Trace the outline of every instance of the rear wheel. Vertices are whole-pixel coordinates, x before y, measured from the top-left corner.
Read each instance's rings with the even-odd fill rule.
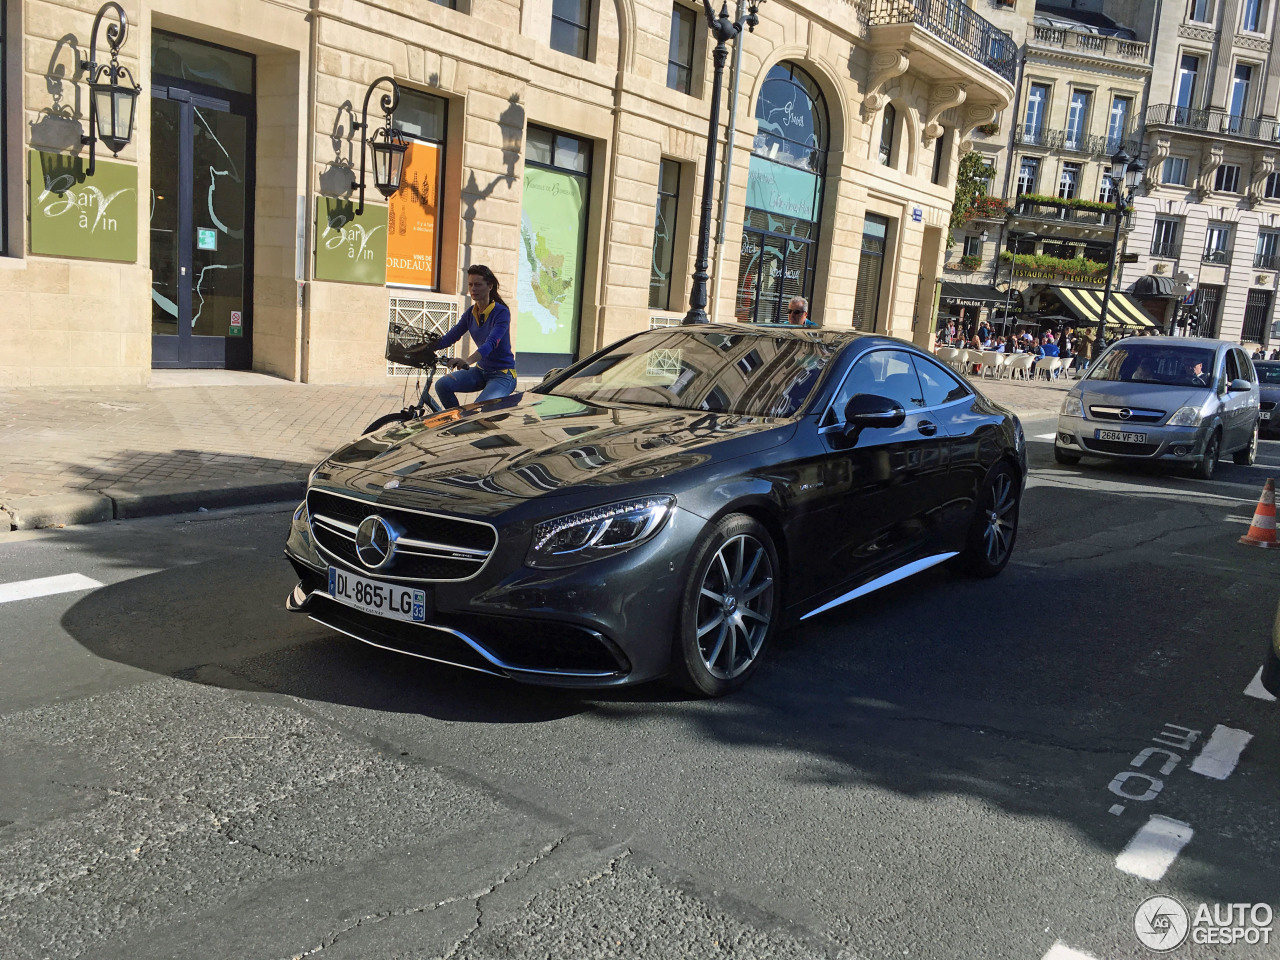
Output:
[[[1221,444],[1221,433],[1215,430],[1207,442],[1202,460],[1195,465],[1193,472],[1195,477],[1204,480],[1211,480],[1220,454]]]
[[[1259,432],[1259,428],[1256,424],[1248,444],[1244,449],[1237,451],[1233,454],[1233,462],[1238,465],[1253,466],[1256,460],[1256,456]]]
[[[987,477],[978,498],[978,503],[964,550],[956,559],[958,568],[969,575],[983,578],[995,576],[1003,570],[1011,556],[1017,533],[1021,492],[1013,469],[1007,464],[999,464]]]
[[[779,561],[769,533],[758,521],[741,514],[730,514],[708,529],[695,549],[693,566],[680,608],[678,633],[672,659],[673,677],[684,689],[701,696],[721,696],[741,687],[754,672],[776,628],[781,608],[781,595],[778,581]]]
[[[1073,465],[1079,463],[1081,459],[1080,455],[1065,450],[1055,444],[1054,452],[1055,461],[1060,464]]]

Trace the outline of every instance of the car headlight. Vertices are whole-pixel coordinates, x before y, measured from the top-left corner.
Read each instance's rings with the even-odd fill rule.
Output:
[[[1080,398],[1071,396],[1067,396],[1064,401],[1059,414],[1066,416],[1084,417],[1084,411],[1082,402]]]
[[[646,542],[658,533],[672,512],[675,500],[674,496],[660,496],[620,502],[582,511],[539,523],[534,527],[533,540],[527,559],[528,566],[546,568],[567,566],[595,560],[622,552]]]
[[[1202,418],[1202,413],[1201,408],[1194,406],[1183,406],[1175,412],[1168,422],[1169,426],[1198,426]]]

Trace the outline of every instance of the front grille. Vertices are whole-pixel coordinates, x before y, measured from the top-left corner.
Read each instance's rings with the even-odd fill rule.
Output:
[[[1162,422],[1167,412],[1162,410],[1100,406],[1092,406],[1089,410],[1091,417],[1098,420],[1103,420],[1139,424],[1149,424]],[[1123,410],[1128,410],[1129,416],[1122,416]]]
[[[456,581],[468,579],[478,573],[496,546],[496,531],[487,524],[360,500],[311,489],[306,497],[314,542],[330,556],[357,571],[368,570],[356,555],[355,530],[366,517],[376,514],[396,524],[404,532],[391,565],[371,573],[379,578],[397,581]]]
[[[1080,438],[1085,450],[1093,450],[1097,452],[1114,453],[1133,456],[1152,456],[1158,451],[1160,443],[1128,443],[1120,441],[1110,441],[1093,438]]]

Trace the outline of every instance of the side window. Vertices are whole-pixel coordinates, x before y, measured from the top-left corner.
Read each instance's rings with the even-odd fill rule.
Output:
[[[1233,380],[1241,376],[1235,350],[1228,350],[1225,357],[1224,370],[1224,376],[1225,384],[1229,384]]]
[[[912,359],[923,391],[923,404],[927,409],[970,397],[972,392],[952,374],[940,365],[913,355]]]
[[[1239,377],[1247,380],[1251,382],[1257,382],[1257,377],[1252,362],[1244,352],[1239,350],[1234,350],[1233,353],[1236,357],[1239,373]]]
[[[842,421],[844,409],[851,397],[860,394],[870,394],[894,400],[908,412],[922,408],[924,400],[910,355],[896,350],[883,350],[873,352],[859,359],[851,369],[833,404],[834,422]]]

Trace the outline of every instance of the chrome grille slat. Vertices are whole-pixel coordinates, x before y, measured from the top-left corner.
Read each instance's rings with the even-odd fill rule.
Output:
[[[1090,416],[1095,419],[1127,423],[1160,423],[1165,417],[1168,411],[1145,408],[1139,408],[1096,405],[1089,408]],[[1126,417],[1121,417],[1121,411],[1127,409],[1130,415]]]
[[[482,570],[497,545],[497,531],[491,524],[412,508],[380,503],[330,491],[308,490],[307,501],[314,543],[328,560],[360,573],[373,575],[380,579],[404,582],[455,582],[472,578]],[[373,514],[380,515],[406,532],[397,540],[397,558],[388,568],[373,573],[361,563],[355,552],[356,533],[362,519]],[[459,543],[448,542],[456,536]]]

